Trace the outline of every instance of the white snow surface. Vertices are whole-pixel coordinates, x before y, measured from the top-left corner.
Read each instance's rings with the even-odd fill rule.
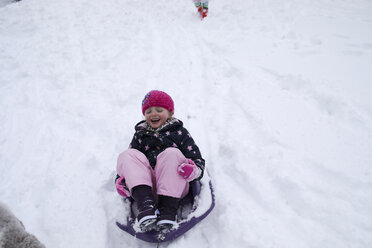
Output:
[[[175,100],[175,116],[181,120],[193,136],[207,162],[207,167],[215,188],[216,207],[206,219],[179,239],[160,246],[183,248],[195,247],[320,248],[372,248],[372,2],[368,0],[268,0],[260,1],[238,0],[227,1],[215,0],[210,2],[210,15],[203,21],[198,20],[192,1],[100,0],[25,0],[14,3],[9,0],[0,0],[0,201],[7,205],[24,224],[29,232],[37,236],[46,246],[55,248],[154,247],[119,230],[115,224],[116,213],[125,213],[113,184],[117,155],[127,148],[134,132],[134,125],[143,118],[140,109],[141,100],[149,90],[156,89],[167,91]]]

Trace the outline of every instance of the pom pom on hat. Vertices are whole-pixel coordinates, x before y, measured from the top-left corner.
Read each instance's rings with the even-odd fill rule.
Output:
[[[172,113],[174,113],[174,104],[172,98],[166,93],[162,91],[154,90],[152,90],[146,94],[142,102],[142,111],[143,115],[145,115],[145,111],[149,108],[154,107],[162,107],[166,109]]]

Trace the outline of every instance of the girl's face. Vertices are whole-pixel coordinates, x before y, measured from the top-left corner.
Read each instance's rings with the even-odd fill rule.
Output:
[[[148,108],[145,112],[145,119],[148,124],[153,128],[156,129],[162,126],[167,120],[167,119],[171,118],[173,114],[166,109],[162,107],[150,107],[152,108]]]

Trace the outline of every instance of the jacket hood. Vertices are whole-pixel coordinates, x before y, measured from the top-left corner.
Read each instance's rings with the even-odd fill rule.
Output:
[[[135,129],[136,131],[140,131],[144,130],[151,131],[155,132],[166,131],[170,130],[174,128],[178,128],[183,126],[183,122],[180,120],[176,118],[172,117],[173,118],[168,119],[162,126],[156,129],[153,128],[144,120],[141,121],[135,125]]]

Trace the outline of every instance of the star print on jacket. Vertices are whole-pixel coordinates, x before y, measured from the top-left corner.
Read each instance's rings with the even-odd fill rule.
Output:
[[[135,128],[136,132],[131,142],[129,147],[138,150],[144,154],[149,161],[150,165],[155,168],[157,156],[167,148],[172,147],[178,148],[183,154],[187,158],[191,159],[201,170],[201,174],[199,180],[203,175],[205,165],[205,161],[202,157],[198,147],[189,133],[186,128],[183,127],[183,122],[175,118],[171,118],[164,124],[160,128],[156,129],[151,128],[144,120],[136,124]]]

